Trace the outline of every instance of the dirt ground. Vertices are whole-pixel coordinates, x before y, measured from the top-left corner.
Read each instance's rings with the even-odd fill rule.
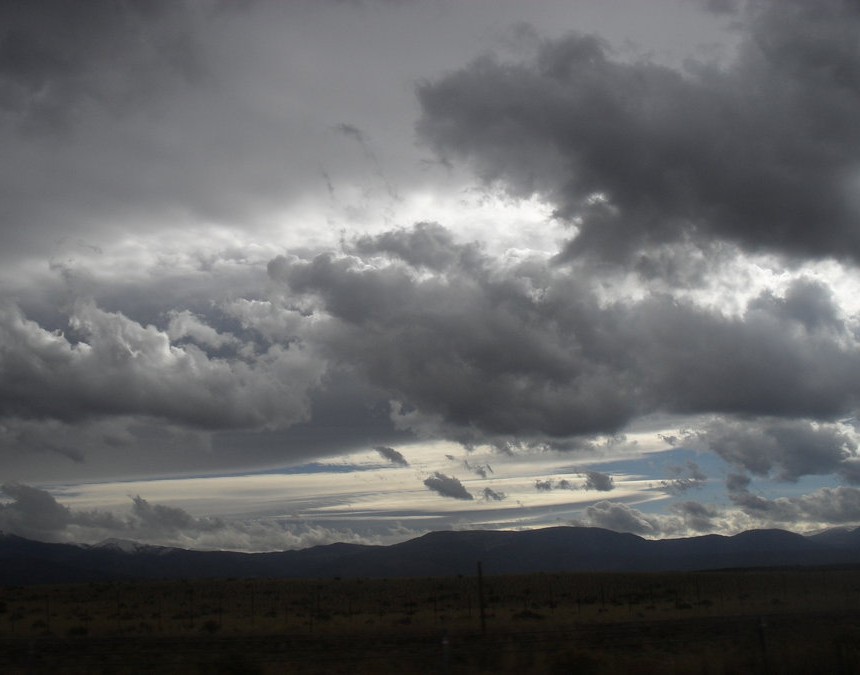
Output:
[[[792,570],[788,571],[634,575],[588,574],[487,577],[480,592],[475,578],[379,580],[156,582],[0,589],[0,673],[434,673],[860,673],[860,572],[849,570]]]

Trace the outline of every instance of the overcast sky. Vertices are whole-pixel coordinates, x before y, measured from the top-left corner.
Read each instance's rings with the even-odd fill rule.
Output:
[[[860,524],[860,463],[856,414],[860,396],[860,8],[851,0],[503,0],[87,1],[16,1],[0,5],[0,530],[46,540],[95,542],[110,536],[189,547],[269,550],[342,540],[387,543],[437,529],[592,525],[661,538],[775,526],[800,531]]]

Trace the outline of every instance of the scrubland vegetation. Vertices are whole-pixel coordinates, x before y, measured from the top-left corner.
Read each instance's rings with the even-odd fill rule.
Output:
[[[93,584],[0,589],[0,672],[115,673],[445,672],[596,673],[860,672],[860,570],[812,569],[671,574],[549,574],[483,578],[483,618],[476,577],[392,580],[335,579],[310,581],[243,580]]]

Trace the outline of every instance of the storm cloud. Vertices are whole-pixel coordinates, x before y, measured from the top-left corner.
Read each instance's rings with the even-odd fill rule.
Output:
[[[4,483],[1,491],[13,501],[0,505],[0,530],[13,533],[20,533],[30,536],[34,534],[44,536],[67,527],[72,522],[72,515],[68,508],[61,505],[47,492],[19,483]]]
[[[683,71],[644,60],[621,60],[602,38],[580,34],[542,41],[532,59],[510,62],[488,55],[453,73],[421,84],[418,91],[423,113],[417,128],[427,143],[445,158],[469,160],[486,181],[502,181],[515,195],[539,194],[552,201],[577,231],[560,257],[588,254],[611,260],[627,260],[643,248],[688,240],[726,239],[752,250],[770,250],[792,256],[860,259],[860,236],[857,231],[860,136],[855,121],[860,99],[860,57],[856,45],[860,11],[855,3],[838,0],[816,2],[763,0],[747,3],[737,55],[726,67],[693,62]]]
[[[601,501],[585,509],[583,519],[579,524],[641,535],[649,535],[653,536],[661,533],[659,519],[645,514],[625,504],[606,501]]]
[[[401,453],[391,447],[383,446],[379,446],[373,449],[385,459],[397,466],[409,467],[409,463]]]
[[[483,499],[486,501],[494,501],[498,502],[502,501],[506,499],[505,493],[494,490],[490,488],[485,488],[482,492]]]
[[[566,479],[559,479],[555,480],[551,479],[537,479],[534,484],[537,491],[542,492],[548,492],[554,490],[573,490],[576,486],[570,481]]]
[[[845,427],[832,423],[818,423],[806,420],[785,420],[764,419],[749,421],[714,420],[687,437],[691,444],[714,452],[738,469],[760,476],[772,474],[780,481],[797,481],[801,476],[836,473],[852,482],[857,482],[856,464],[857,458],[857,445]],[[690,477],[695,478],[692,471]]]
[[[172,344],[168,334],[151,325],[143,326],[119,313],[107,312],[87,301],[76,305],[68,318],[70,335],[48,331],[26,317],[13,305],[0,306],[0,374],[0,412],[3,416],[79,421],[101,416],[134,415],[150,416],[200,428],[287,426],[306,418],[309,411],[308,391],[318,383],[325,366],[296,345],[286,348],[274,345],[249,361],[240,357],[214,359],[193,344]],[[216,334],[211,328],[206,336],[210,342]],[[194,323],[197,333],[206,327],[198,322]]]
[[[62,504],[48,491],[20,483],[7,483],[0,486],[0,491],[9,501],[0,501],[0,531],[41,540],[97,543],[107,539],[130,539],[143,543],[191,548],[263,551],[302,548],[341,541],[370,542],[376,540],[358,537],[354,532],[300,524],[285,525],[269,519],[237,520],[226,521],[216,517],[196,517],[178,507],[153,503],[137,495],[131,498],[131,509],[119,514],[97,509],[83,510],[70,508]]]
[[[456,439],[530,438],[549,439],[618,431],[638,416],[658,412],[812,418],[825,420],[852,413],[858,402],[860,362],[851,323],[837,311],[821,283],[800,279],[789,286],[783,298],[769,292],[753,297],[739,316],[660,294],[646,295],[640,300],[602,301],[585,278],[537,259],[501,265],[471,245],[454,244],[435,228],[434,259],[443,269],[428,268],[422,256],[404,247],[409,242],[423,250],[424,238],[397,231],[399,247],[381,246],[387,235],[363,241],[365,255],[325,253],[310,259],[282,256],[269,263],[269,276],[289,290],[293,299],[316,317],[311,340],[328,359],[358,372],[404,406],[397,422],[418,431],[430,428]],[[789,467],[786,477],[806,469]]]
[[[8,3],[0,11],[0,107],[18,116],[26,127],[66,129],[74,123],[75,113],[88,103],[96,103],[114,114],[125,113],[142,104],[172,80],[185,85],[202,77],[203,68],[192,31],[192,13],[186,2],[138,2],[120,3],[98,0],[79,7],[51,0],[32,3]],[[114,77],[116,71],[124,72],[125,78]]]
[[[856,416],[860,407],[860,126],[860,9],[846,0],[576,3],[506,0],[451,2],[88,2],[84,8],[47,0],[7,3],[0,10],[0,468],[7,485],[0,509],[2,528],[38,538],[93,541],[111,536],[199,547],[254,548],[352,537],[354,518],[380,533],[399,517],[466,528],[479,523],[553,524],[563,517],[655,537],[773,525],[803,528],[855,522],[854,487],[860,480]],[[235,485],[188,507],[178,476],[200,491]],[[111,510],[75,509],[94,500],[110,492]],[[265,516],[287,513],[296,526],[285,529]],[[225,513],[254,513],[259,519],[226,519]],[[115,484],[140,481],[130,497]]]
[[[473,496],[456,477],[448,476],[438,472],[434,472],[434,474],[423,481],[425,486],[442,496],[462,500],[474,500]]]
[[[614,482],[611,475],[597,471],[589,471],[585,473],[586,480],[583,485],[584,490],[593,490],[605,492],[612,491],[614,488]]]
[[[860,520],[860,489],[842,486],[834,488],[826,487],[798,496],[779,497],[771,499],[751,491],[751,480],[743,474],[730,474],[727,478],[727,490],[731,502],[745,513],[761,522],[774,526],[794,525],[805,522],[824,523],[831,525],[851,524]]]

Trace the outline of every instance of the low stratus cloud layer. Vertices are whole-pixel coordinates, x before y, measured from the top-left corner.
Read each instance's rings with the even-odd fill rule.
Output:
[[[78,7],[59,2],[9,4],[0,11],[1,246],[0,251],[0,529],[44,539],[93,541],[115,536],[174,545],[262,550],[340,540],[387,541],[442,527],[526,527],[573,522],[660,537],[774,526],[803,530],[860,523],[860,464],[855,416],[860,395],[860,335],[857,267],[860,256],[860,10],[847,0],[720,2],[597,3],[434,2],[156,3],[105,2]]]

